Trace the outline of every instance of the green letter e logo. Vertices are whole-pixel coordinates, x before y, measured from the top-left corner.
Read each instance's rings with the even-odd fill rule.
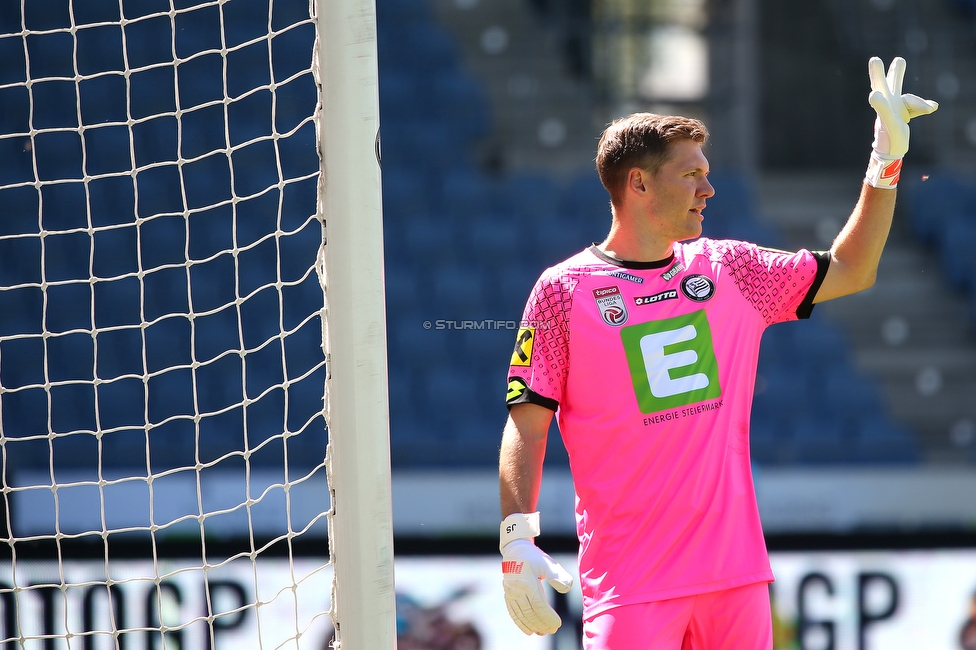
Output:
[[[621,335],[639,407],[642,413],[652,413],[720,397],[721,391],[710,329],[704,309],[689,314],[665,320],[642,323],[622,328]]]

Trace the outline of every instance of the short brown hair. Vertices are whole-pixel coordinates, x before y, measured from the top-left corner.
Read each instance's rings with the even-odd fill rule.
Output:
[[[708,135],[705,125],[696,119],[679,116],[647,113],[637,113],[615,120],[605,129],[599,141],[596,162],[597,169],[602,183],[610,194],[612,202],[616,204],[621,197],[630,169],[637,167],[655,172],[668,160],[671,154],[670,144],[677,140],[689,139],[703,145]]]

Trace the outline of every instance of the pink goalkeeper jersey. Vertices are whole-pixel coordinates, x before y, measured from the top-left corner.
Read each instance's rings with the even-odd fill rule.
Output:
[[[761,334],[769,324],[809,316],[813,298],[827,270],[827,255],[808,252],[786,253],[735,241],[701,240],[675,244],[673,258],[655,263],[625,262],[608,257],[594,246],[545,271],[530,294],[509,372],[508,403],[532,402],[556,410],[558,425],[569,456],[576,492],[576,513],[584,618],[615,606],[673,598],[772,580],[752,479],[749,452],[749,423]]]

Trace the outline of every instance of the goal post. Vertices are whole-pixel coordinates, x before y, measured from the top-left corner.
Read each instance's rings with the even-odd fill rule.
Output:
[[[392,518],[381,186],[375,0],[318,0],[318,56],[321,84],[320,150],[322,169],[320,197],[325,236],[320,271],[326,296],[328,377],[326,399],[330,437],[328,462],[332,488],[330,547],[334,570],[333,613],[341,649],[389,649],[396,646]]]
[[[141,650],[238,647],[259,650],[322,650],[330,638],[346,650],[387,650],[396,646],[375,27],[373,0],[14,0],[0,4],[0,503],[0,647]]]

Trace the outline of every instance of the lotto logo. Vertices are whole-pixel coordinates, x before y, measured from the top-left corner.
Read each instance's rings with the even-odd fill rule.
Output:
[[[714,352],[709,324],[704,309],[687,315],[659,321],[653,321],[622,328],[621,335],[639,407],[642,413],[653,413],[719,397],[721,393],[717,361]]]

